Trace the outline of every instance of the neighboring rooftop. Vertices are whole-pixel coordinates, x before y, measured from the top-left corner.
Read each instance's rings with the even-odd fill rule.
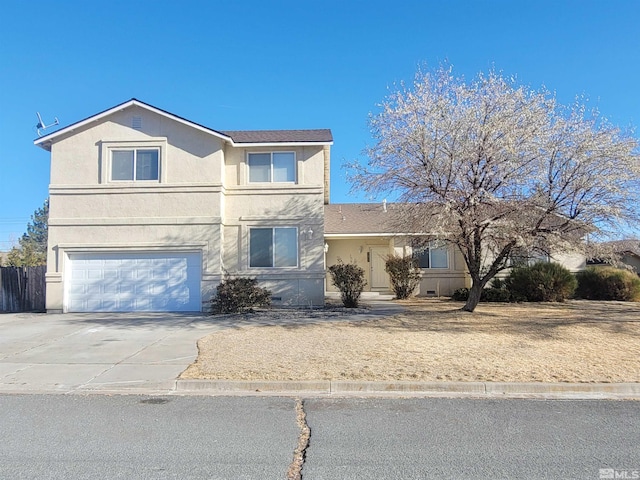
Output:
[[[640,240],[636,239],[625,239],[627,240],[622,240],[607,242],[606,244],[612,248],[615,253],[621,254],[630,253],[640,257]]]

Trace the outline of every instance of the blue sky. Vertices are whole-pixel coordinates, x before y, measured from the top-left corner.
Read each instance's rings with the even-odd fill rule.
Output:
[[[419,65],[435,66],[446,60],[467,78],[493,67],[535,88],[545,85],[565,104],[581,93],[610,120],[623,127],[640,123],[640,1],[566,1],[455,1],[302,1],[113,1],[105,2],[32,0],[28,2],[4,2],[0,8],[0,250],[6,250],[25,230],[31,214],[48,196],[49,154],[33,145],[37,111],[48,124],[57,116],[62,127],[134,97],[213,129],[331,128],[333,132],[331,202],[379,200],[351,194],[342,163],[364,158],[361,153],[370,140],[366,119],[397,82],[411,81]]]

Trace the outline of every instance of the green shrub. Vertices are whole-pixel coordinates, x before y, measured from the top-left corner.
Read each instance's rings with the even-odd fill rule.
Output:
[[[482,290],[480,301],[483,302],[509,302],[513,301],[512,297],[510,292],[504,288],[497,288],[493,286]],[[454,291],[451,298],[455,301],[467,301],[469,296],[469,288],[460,288]]]
[[[572,296],[576,290],[577,284],[576,277],[568,270],[559,264],[553,263],[545,263],[541,262],[530,266],[514,268],[505,280],[506,289],[511,293],[513,299],[517,301],[521,299],[532,302],[540,302],[563,301]]]
[[[414,259],[410,256],[388,255],[385,264],[385,271],[389,274],[392,287],[397,299],[405,299],[410,297],[417,287],[420,281],[420,270],[415,263]]]
[[[512,298],[511,293],[505,288],[498,288],[491,286],[493,287],[483,289],[481,296],[481,301],[486,302],[511,302]]]
[[[224,279],[216,288],[217,292],[215,297],[211,301],[211,309],[213,313],[237,313],[241,312],[252,311],[253,307],[265,307],[271,305],[271,292],[265,288],[258,286],[255,278],[242,277],[232,278],[226,274]]]
[[[578,286],[576,294],[580,298],[596,300],[640,301],[640,278],[630,271],[618,269],[610,267],[590,267],[583,271],[577,273]]]
[[[339,263],[331,266],[328,269],[331,276],[333,285],[337,287],[341,294],[341,298],[344,306],[348,308],[357,308],[359,303],[359,299],[366,283],[364,279],[364,270],[356,264],[344,264],[339,258]]]
[[[451,297],[453,301],[467,301],[469,296],[469,288],[463,287],[464,288],[459,288],[454,291]]]

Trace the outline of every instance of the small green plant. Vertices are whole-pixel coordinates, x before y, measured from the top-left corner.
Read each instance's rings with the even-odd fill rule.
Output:
[[[414,259],[410,256],[388,255],[385,264],[385,271],[389,274],[392,287],[397,299],[405,299],[410,297],[417,287],[420,281],[420,270],[416,264]]]
[[[493,286],[492,287],[483,289],[481,296],[481,301],[486,302],[511,302],[513,301],[511,293],[505,288],[497,288]]]
[[[454,291],[451,297],[453,301],[467,301],[469,296],[469,288],[463,287],[464,288],[459,288]]]
[[[610,267],[591,267],[577,273],[578,287],[575,294],[582,299],[600,300],[640,301],[640,278],[636,275],[629,271]]]
[[[341,259],[338,259],[339,263],[328,267],[332,280],[332,284],[340,291],[343,305],[348,308],[357,308],[359,303],[359,299],[366,283],[364,279],[364,270],[356,264],[344,264]]]
[[[532,302],[561,302],[573,296],[577,286],[577,281],[575,276],[568,270],[559,264],[539,262],[531,266],[514,268],[505,280],[506,287],[512,295],[513,299],[519,301],[520,299]]]
[[[254,307],[268,307],[271,303],[271,292],[265,288],[259,286],[256,278],[240,277],[232,278],[226,273],[221,283],[216,288],[216,295],[211,301],[211,309],[213,313],[236,313],[252,311]]]
[[[483,302],[510,302],[514,301],[510,292],[504,287],[497,288],[493,286],[482,290],[480,301]],[[455,301],[467,301],[469,294],[469,288],[459,288],[454,291],[451,298]]]

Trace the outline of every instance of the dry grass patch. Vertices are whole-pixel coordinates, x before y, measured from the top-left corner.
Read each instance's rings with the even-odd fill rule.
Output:
[[[308,323],[299,319],[286,325],[247,327],[222,331],[203,338],[198,343],[199,353],[197,361],[182,374],[181,378],[256,380],[330,380],[497,381],[552,382],[640,382],[640,303],[573,301],[560,304],[480,304],[473,314],[460,311],[461,303],[430,299],[415,299],[398,302],[407,308],[406,312],[387,318],[362,321],[337,321]],[[274,311],[264,315],[279,315]]]

